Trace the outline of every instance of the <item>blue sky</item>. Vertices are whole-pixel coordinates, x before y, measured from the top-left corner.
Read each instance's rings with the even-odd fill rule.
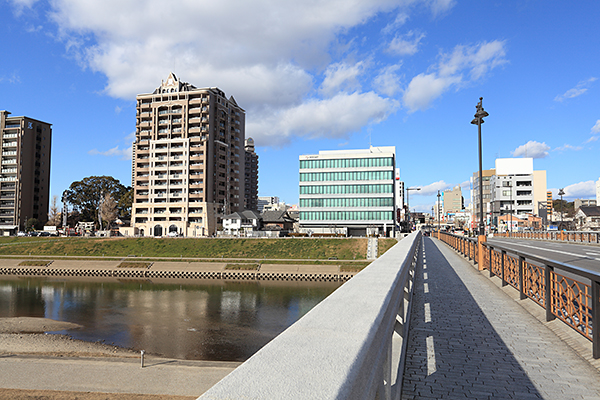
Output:
[[[524,1],[391,0],[240,1],[78,0],[0,0],[0,108],[53,124],[51,195],[59,195],[73,182],[92,175],[111,175],[126,185],[131,185],[131,146],[135,129],[135,95],[153,91],[171,71],[198,87],[220,87],[246,110],[246,136],[254,137],[259,155],[259,196],[277,196],[291,205],[298,202],[298,156],[325,150],[366,148],[370,146],[396,146],[401,176],[407,186],[424,188],[410,195],[410,208],[430,212],[438,190],[466,184],[463,194],[469,203],[468,179],[478,169],[477,128],[471,122],[479,96],[490,115],[483,126],[483,167],[493,169],[495,157],[534,156],[534,170],[547,170],[548,190],[565,189],[567,199],[595,197],[595,182],[600,176],[600,35],[597,30],[600,2]]]

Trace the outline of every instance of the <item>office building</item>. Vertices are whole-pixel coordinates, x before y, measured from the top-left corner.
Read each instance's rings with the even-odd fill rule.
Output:
[[[257,208],[260,213],[262,213],[266,207],[270,209],[272,205],[273,206],[277,206],[279,203],[279,197],[275,196],[259,196],[257,202],[258,206]]]
[[[530,214],[538,216],[542,213],[545,218],[547,204],[546,171],[533,171],[533,158],[507,158],[503,159],[496,159],[495,175],[490,178],[491,194],[491,209],[493,222],[496,226],[499,217],[506,214],[517,215]]]
[[[444,217],[448,220],[453,220],[454,215],[462,211],[464,207],[464,202],[462,194],[462,190],[460,186],[456,186],[451,190],[446,190],[442,192],[442,197],[443,211]]]
[[[251,137],[245,140],[245,182],[244,205],[244,209],[248,210],[258,211],[258,156],[255,152],[254,141]]]
[[[245,112],[232,97],[227,98],[224,92],[217,88],[198,88],[180,80],[172,73],[154,92],[137,96],[136,138],[133,147],[133,186],[135,191],[132,209],[132,222],[138,235],[145,236],[160,236],[170,234],[186,236],[202,236],[213,235],[221,223],[221,217],[242,210],[244,206],[245,128]]]
[[[484,224],[488,225],[490,221],[490,214],[491,212],[490,207],[491,191],[490,180],[495,174],[495,169],[482,170],[482,184],[480,190],[479,179],[479,173],[477,172],[473,173],[471,180],[471,197],[472,201],[473,217],[471,221],[471,230],[477,229],[479,225],[480,211],[480,192],[483,197],[483,206]]]
[[[322,151],[314,155],[300,155],[299,160],[299,187],[300,231],[307,233],[337,234],[342,233],[352,236],[363,236],[369,234],[377,234],[392,235],[395,223],[394,212],[397,207],[395,196],[395,177],[396,159],[395,146],[373,147],[363,150]]]
[[[32,218],[37,219],[42,225],[48,221],[50,173],[50,163],[52,128],[51,124],[23,116],[10,117],[10,111],[0,111],[1,153],[0,188],[0,234],[5,235],[15,234],[20,230],[25,230],[27,221]]]
[[[574,202],[574,211],[576,211],[581,207],[593,207],[597,206],[597,201],[594,199],[575,199]]]

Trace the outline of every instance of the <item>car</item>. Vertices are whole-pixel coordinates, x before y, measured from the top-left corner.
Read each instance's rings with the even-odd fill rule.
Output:
[[[24,237],[28,235],[25,232],[21,231],[20,230],[17,234],[18,237]]]
[[[177,232],[173,231],[168,233],[168,237],[177,237],[179,236]]]
[[[39,233],[37,236],[42,237],[47,237],[51,236],[50,232],[44,231],[40,232]]]
[[[29,237],[37,237],[39,234],[39,232],[35,231],[30,231],[28,234]]]

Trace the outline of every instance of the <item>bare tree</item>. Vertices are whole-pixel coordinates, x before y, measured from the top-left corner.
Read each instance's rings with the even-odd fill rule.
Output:
[[[57,205],[58,196],[54,195],[52,198],[52,203],[50,207],[48,217],[48,221],[46,225],[51,226],[59,226],[61,223],[61,214],[59,209]]]
[[[101,209],[101,218],[107,223],[107,227],[110,229],[112,222],[116,220],[118,214],[117,203],[113,198],[111,194],[107,193],[104,197],[104,201],[102,202]]]

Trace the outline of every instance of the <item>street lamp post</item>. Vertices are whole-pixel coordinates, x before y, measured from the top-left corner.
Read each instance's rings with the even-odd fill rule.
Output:
[[[419,187],[417,188],[408,188],[406,189],[407,195],[407,205],[408,217],[409,229],[410,231],[411,216],[409,204],[409,193],[411,190],[418,191],[422,189]]]
[[[565,188],[560,188],[558,194],[559,195],[561,196],[561,210],[560,208],[561,219],[560,230],[564,229],[563,228],[563,197],[562,197],[565,194],[564,189]]]
[[[512,192],[513,190],[512,185],[512,181],[509,181],[510,193],[510,208],[511,206],[510,214],[509,237],[512,237],[512,229],[513,211],[513,205]]]
[[[490,115],[483,109],[482,103],[483,97],[480,97],[478,104],[476,106],[477,111],[474,115],[475,118],[470,123],[478,126],[478,137],[479,159],[479,206],[480,210],[479,221],[479,235],[485,235],[485,228],[483,220],[483,193],[482,170],[482,149],[481,130],[481,126],[485,121],[482,119]]]
[[[437,194],[438,200],[437,208],[438,228],[438,235],[439,233],[441,228],[440,223],[440,218],[441,220],[440,213],[440,207],[441,209],[440,200],[441,195],[439,189]]]

